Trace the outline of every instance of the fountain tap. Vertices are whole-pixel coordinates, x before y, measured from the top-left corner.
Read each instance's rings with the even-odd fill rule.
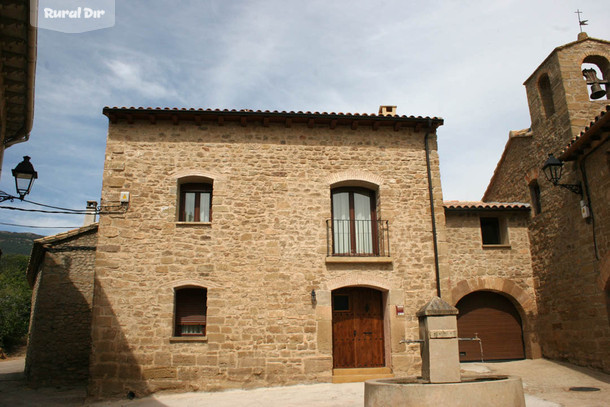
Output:
[[[399,342],[401,344],[405,343],[406,344],[421,343],[425,342],[424,341],[420,339],[414,340],[408,339],[404,339]]]

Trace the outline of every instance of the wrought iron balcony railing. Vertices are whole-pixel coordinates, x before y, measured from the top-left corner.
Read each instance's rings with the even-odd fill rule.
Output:
[[[329,219],[326,221],[327,227],[327,256],[334,256],[359,257],[374,256],[379,256],[390,257],[389,225],[387,220],[345,220]]]

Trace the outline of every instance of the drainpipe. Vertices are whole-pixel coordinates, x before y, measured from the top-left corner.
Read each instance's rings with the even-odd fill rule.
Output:
[[[431,120],[428,118],[428,125],[424,139],[426,157],[426,161],[428,184],[432,226],[433,242],[434,252],[435,270],[436,286],[437,296],[441,299],[440,275],[439,268],[439,259],[438,250],[437,233],[435,215],[434,197],[433,192],[431,169],[430,159],[429,140],[428,142],[431,126]]]
[[[580,163],[580,170],[582,175],[583,183],[583,193],[586,197],[588,205],[589,205],[592,230],[592,237],[594,249],[595,259],[599,261],[600,259],[599,255],[599,251],[596,233],[596,228],[595,217],[593,207],[593,203],[591,199],[588,180],[586,169],[586,161],[588,157],[600,147],[608,141],[607,139],[596,146],[591,150],[582,156]]]

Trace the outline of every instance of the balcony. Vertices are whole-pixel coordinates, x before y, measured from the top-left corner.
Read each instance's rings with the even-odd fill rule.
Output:
[[[329,219],[326,221],[327,231],[327,262],[391,262],[389,235],[389,225],[387,220],[338,220]]]

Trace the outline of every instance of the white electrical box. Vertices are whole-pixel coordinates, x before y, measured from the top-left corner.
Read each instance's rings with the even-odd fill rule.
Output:
[[[591,216],[589,207],[587,205],[584,200],[581,200],[580,202],[581,210],[581,214],[584,219],[586,219],[590,217]]]
[[[120,196],[120,203],[129,203],[130,197],[130,193],[125,191],[121,191]]]

